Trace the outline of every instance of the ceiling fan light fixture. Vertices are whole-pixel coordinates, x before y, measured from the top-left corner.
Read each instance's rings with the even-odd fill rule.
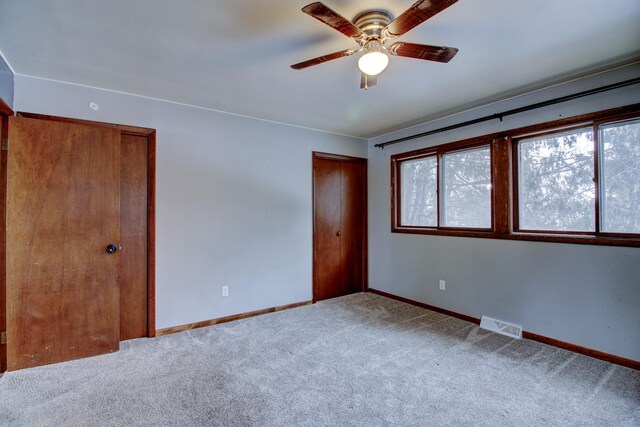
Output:
[[[389,58],[387,54],[383,51],[384,49],[381,43],[377,41],[371,41],[367,43],[366,48],[367,52],[358,59],[358,68],[364,73],[371,76],[375,76],[381,73],[388,66]]]
[[[366,52],[358,61],[358,66],[360,70],[364,73],[368,75],[373,76],[380,74],[387,66],[389,62],[389,58],[385,53],[381,52]]]
[[[359,45],[359,49],[347,49],[321,56],[295,64],[291,65],[292,69],[299,70],[358,53],[364,52],[358,61],[358,66],[361,72],[361,88],[365,89],[376,84],[378,74],[385,70],[390,60],[389,55],[445,63],[449,62],[457,53],[459,49],[443,46],[435,46],[398,41],[385,48],[385,43],[403,35],[415,27],[456,3],[459,0],[417,0],[414,4],[394,19],[390,12],[380,9],[372,9],[361,12],[351,22],[318,0],[302,8],[303,12],[334,29],[353,40]]]

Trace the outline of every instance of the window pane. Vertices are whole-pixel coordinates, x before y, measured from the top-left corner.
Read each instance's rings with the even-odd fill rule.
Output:
[[[518,169],[519,221],[520,229],[564,231],[595,231],[595,200],[593,132],[589,129],[582,129],[540,137],[522,140],[519,144],[519,160]]]
[[[491,228],[491,173],[490,148],[485,148],[462,151],[443,155],[442,159],[444,190],[441,201],[443,205],[442,214],[442,225],[449,227],[476,228]]]
[[[600,174],[601,188],[603,190],[601,212],[602,212],[601,225],[602,231],[624,233],[640,233],[640,120],[630,122],[618,123],[601,127],[601,143],[602,169]]]
[[[401,225],[410,226],[437,226],[437,161],[435,155],[422,159],[402,162],[401,167]]]

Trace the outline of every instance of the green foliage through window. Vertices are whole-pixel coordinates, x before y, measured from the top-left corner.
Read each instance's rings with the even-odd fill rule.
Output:
[[[491,229],[491,149],[487,146],[478,148],[448,152],[440,155],[435,155],[403,161],[400,166],[401,192],[401,222],[402,226],[425,227],[444,227],[486,229]]]
[[[518,146],[518,170],[519,222],[521,230],[588,231],[595,231],[595,215],[594,150],[593,131],[589,128],[521,140]]]
[[[438,217],[437,208],[437,159],[435,155],[421,159],[403,162],[401,169],[402,191],[402,224],[413,226],[428,226],[433,227],[437,226]]]
[[[603,232],[622,233],[640,233],[640,119],[603,126],[600,129],[600,146],[601,158],[600,185],[602,190],[601,207],[601,227]]]
[[[491,228],[491,163],[489,146],[483,148],[449,153],[442,155],[443,173],[443,194],[441,198],[442,208],[442,225],[448,227],[473,228]]]

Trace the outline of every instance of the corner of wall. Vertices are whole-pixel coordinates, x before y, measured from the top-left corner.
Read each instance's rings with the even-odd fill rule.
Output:
[[[5,56],[0,49],[0,99],[12,109],[14,104],[15,72],[7,60]]]

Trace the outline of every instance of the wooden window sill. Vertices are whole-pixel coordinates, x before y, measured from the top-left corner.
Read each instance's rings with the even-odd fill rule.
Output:
[[[640,237],[628,237],[606,236],[539,233],[513,232],[507,233],[497,233],[493,231],[464,230],[460,229],[447,229],[447,230],[412,227],[396,227],[391,230],[392,233],[409,234],[417,234],[462,237],[497,239],[509,240],[532,241],[563,243],[613,246],[634,247],[640,247]]]

